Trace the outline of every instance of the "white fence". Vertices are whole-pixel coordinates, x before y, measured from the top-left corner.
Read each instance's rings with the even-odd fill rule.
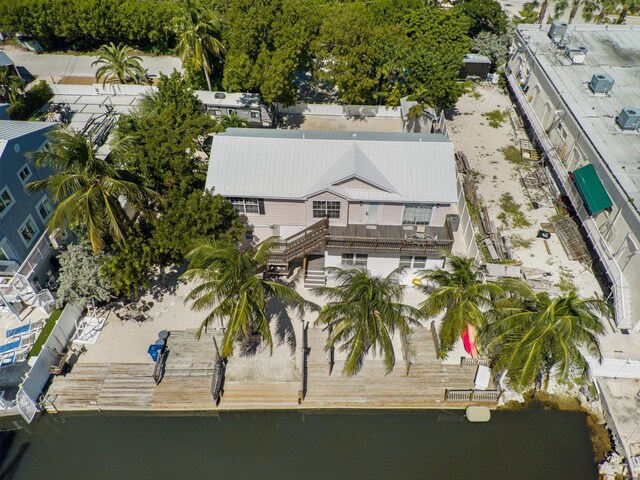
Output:
[[[401,118],[400,107],[373,106],[369,105],[349,105],[327,104],[307,104],[303,103],[293,106],[285,107],[279,106],[279,113],[287,114],[302,115],[342,116],[343,117],[367,117],[390,118]]]
[[[53,365],[57,365],[61,354],[64,350],[75,331],[77,321],[83,312],[83,308],[72,304],[67,304],[42,348],[35,362],[25,377],[21,385],[17,396],[19,412],[29,423],[35,414],[33,406],[37,406],[39,398],[43,392],[43,389],[50,379],[50,369]]]

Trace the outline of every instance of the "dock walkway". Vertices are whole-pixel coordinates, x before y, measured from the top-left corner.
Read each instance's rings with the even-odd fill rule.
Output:
[[[197,342],[193,330],[172,331],[168,341],[170,352],[167,360],[165,376],[159,385],[155,385],[152,375],[153,363],[121,363],[99,364],[78,362],[66,376],[55,377],[48,393],[55,396],[56,407],[61,410],[106,410],[183,411],[312,408],[423,408],[443,406],[445,389],[469,389],[473,387],[475,367],[444,365],[437,359],[430,331],[426,328],[416,329],[411,338],[416,354],[408,376],[401,353],[397,352],[396,366],[392,373],[385,375],[382,358],[367,358],[360,373],[350,378],[342,376],[342,364],[337,360],[330,376],[328,354],[324,349],[327,333],[321,329],[311,327],[308,332],[308,376],[306,398],[298,405],[298,395],[301,388],[301,345],[297,347],[286,365],[280,359],[270,364],[271,356],[252,362],[240,356],[231,358],[228,365],[222,400],[217,408],[213,403],[210,389],[215,351],[211,334]],[[214,336],[221,337],[219,330]]]

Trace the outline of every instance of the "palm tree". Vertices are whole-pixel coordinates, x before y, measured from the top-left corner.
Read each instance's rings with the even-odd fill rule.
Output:
[[[436,317],[444,312],[439,331],[440,343],[440,356],[445,359],[470,324],[480,331],[485,325],[485,312],[491,308],[494,300],[503,293],[503,289],[498,285],[489,283],[482,283],[480,271],[474,259],[461,257],[449,254],[447,258],[452,271],[444,269],[426,270],[421,271],[421,278],[427,280],[428,285],[422,288],[429,297],[419,305],[424,317]]]
[[[603,318],[611,315],[611,307],[601,299],[580,299],[574,290],[561,297],[551,298],[547,292],[536,293],[527,285],[519,280],[503,280],[502,285],[509,295],[499,300],[487,327],[481,334],[484,347],[494,361],[494,371],[499,372],[506,370],[511,386],[520,391],[534,384],[541,376],[545,376],[545,389],[551,375],[555,375],[562,381],[567,381],[572,375],[579,374],[584,378],[589,377],[589,365],[580,349],[584,349],[601,362],[598,336],[604,333]]]
[[[102,79],[103,86],[106,82],[112,83],[127,83],[129,80],[136,84],[146,82],[147,78],[146,70],[141,66],[142,58],[138,56],[131,55],[133,48],[129,46],[121,44],[116,45],[112,42],[109,44],[102,45],[98,51],[98,59],[92,63],[92,66],[101,65],[96,72],[96,77],[99,82]]]
[[[583,11],[583,17],[586,22],[593,21],[595,18],[595,23],[598,24],[609,23],[608,15],[616,11],[618,0],[585,0]]]
[[[228,128],[244,128],[248,127],[247,121],[239,116],[236,112],[232,112],[228,115],[224,115],[221,117],[220,124],[225,130]]]
[[[568,20],[568,23],[571,24],[575,17],[579,8],[584,2],[584,0],[573,0]]]
[[[630,13],[636,15],[640,10],[640,0],[622,0],[621,7],[618,18],[616,21],[617,24],[624,24],[627,16]]]
[[[204,6],[197,0],[185,0],[179,7],[179,14],[172,21],[172,29],[178,38],[177,52],[183,63],[191,62],[193,68],[198,69],[202,68],[207,81],[208,89],[212,90],[210,75],[211,69],[210,56],[221,58],[226,51],[219,38],[220,23],[219,19],[213,10]]]
[[[185,302],[192,301],[192,310],[209,312],[196,333],[196,338],[200,338],[202,333],[214,319],[227,322],[223,340],[221,358],[227,358],[232,355],[235,341],[246,337],[255,332],[259,333],[269,346],[274,348],[266,310],[270,300],[277,300],[300,308],[304,306],[305,300],[290,286],[263,278],[269,256],[275,241],[273,236],[261,243],[257,248],[244,251],[239,250],[236,246],[214,241],[204,240],[197,242],[195,247],[188,255],[190,262],[188,270],[183,274],[184,279],[197,281],[197,286],[185,297]]]
[[[409,333],[411,325],[419,325],[420,310],[402,303],[403,289],[398,280],[403,269],[397,269],[385,277],[370,275],[365,269],[351,268],[347,269],[331,268],[327,272],[335,277],[338,285],[334,287],[321,287],[314,289],[318,294],[327,297],[328,303],[321,311],[315,323],[331,326],[331,331],[327,343],[326,349],[334,348],[337,343],[341,344],[341,350],[349,352],[342,371],[347,376],[352,376],[360,370],[365,357],[369,351],[383,356],[386,373],[392,372],[395,362],[395,355],[392,343],[392,337],[396,331],[404,336]]]
[[[126,230],[130,225],[130,221],[121,202],[125,201],[141,211],[148,211],[152,202],[160,202],[160,196],[152,190],[143,186],[139,177],[119,167],[130,148],[130,139],[123,139],[113,144],[111,152],[103,159],[96,155],[98,147],[81,133],[63,129],[56,129],[48,134],[48,144],[43,150],[33,153],[32,157],[38,166],[47,165],[55,171],[49,178],[29,183],[26,188],[30,191],[48,190],[54,201],[58,204],[48,224],[50,231],[70,225],[85,225],[94,253],[98,252],[105,246],[105,241],[109,236],[122,245],[126,244]]]
[[[18,94],[24,92],[25,84],[21,78],[15,75],[6,67],[0,67],[0,100],[4,102],[15,103],[18,97]]]

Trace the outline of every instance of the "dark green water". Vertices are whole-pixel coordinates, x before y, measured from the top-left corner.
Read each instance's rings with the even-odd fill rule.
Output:
[[[56,422],[46,416],[28,427],[30,431],[4,432],[0,453],[0,480],[36,479],[54,480],[93,479],[255,479],[266,480],[331,479],[510,480],[591,480],[597,478],[584,414],[533,409],[524,411],[494,412],[488,424],[471,424],[457,416],[438,411],[406,412],[260,412],[222,413],[218,416],[141,416],[137,415],[65,416],[66,422]],[[11,423],[4,421],[0,426],[6,429]]]

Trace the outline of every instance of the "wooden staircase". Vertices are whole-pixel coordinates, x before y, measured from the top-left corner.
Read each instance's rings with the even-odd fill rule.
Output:
[[[311,252],[324,245],[329,231],[329,221],[327,217],[297,233],[285,239],[278,242],[274,247],[268,262],[269,266],[280,267],[288,267],[290,262]]]

